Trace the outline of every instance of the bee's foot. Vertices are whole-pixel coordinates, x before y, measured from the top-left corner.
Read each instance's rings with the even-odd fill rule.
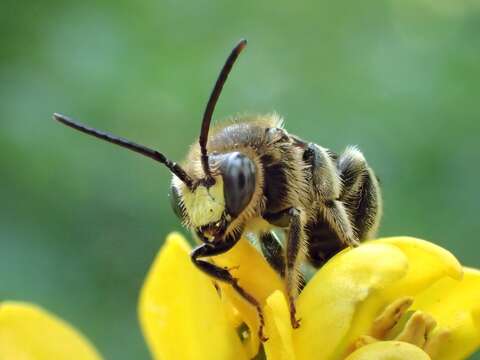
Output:
[[[259,329],[258,333],[259,339],[260,337],[261,342],[266,342],[269,338],[265,335],[263,330],[264,330],[263,324]]]
[[[290,300],[290,317],[292,328],[296,329],[300,327],[301,319],[297,319],[296,314],[296,309],[295,305],[294,300],[292,297]]]
[[[291,320],[292,328],[296,329],[300,327],[301,323],[301,319],[297,319],[295,317],[291,318]]]

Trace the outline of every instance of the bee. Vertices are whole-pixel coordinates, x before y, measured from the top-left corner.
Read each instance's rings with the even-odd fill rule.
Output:
[[[216,265],[207,259],[231,250],[244,233],[255,234],[264,255],[269,263],[284,279],[287,293],[292,327],[299,328],[300,322],[296,315],[295,301],[302,283],[300,265],[306,261],[318,268],[343,248],[356,246],[362,241],[375,236],[382,213],[382,199],[378,181],[362,153],[355,147],[348,147],[339,155],[328,149],[289,133],[284,129],[282,120],[277,114],[239,117],[210,128],[214,108],[233,65],[246,44],[246,40],[241,40],[230,53],[218,77],[204,111],[198,143],[193,144],[184,163],[180,165],[168,159],[164,154],[133,142],[86,126],[60,114],[54,114],[54,119],[77,130],[144,155],[165,165],[173,175],[170,189],[172,207],[184,225],[198,236],[199,245],[192,250],[191,259],[198,268],[216,280],[228,283],[248,302],[256,308],[260,322],[259,335],[262,340],[267,340],[263,332],[264,316],[259,301],[238,284],[238,280],[226,269]],[[277,235],[283,233],[285,241],[281,242]]]

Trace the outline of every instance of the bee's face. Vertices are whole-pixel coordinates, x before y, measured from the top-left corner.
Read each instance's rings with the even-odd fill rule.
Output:
[[[193,228],[200,234],[208,238],[215,238],[223,235],[232,221],[239,216],[249,203],[254,193],[256,182],[256,173],[254,164],[248,157],[238,152],[211,155],[210,160],[214,173],[215,183],[208,188],[201,182],[191,190],[173,182],[171,190],[172,205],[176,214],[180,216],[184,222]]]

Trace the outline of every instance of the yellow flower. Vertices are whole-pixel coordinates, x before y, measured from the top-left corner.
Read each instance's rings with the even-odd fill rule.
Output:
[[[62,320],[47,312],[37,306],[26,303],[14,302],[3,302],[0,306],[0,360],[101,360],[100,356],[86,338]]]
[[[297,312],[302,321],[299,329],[292,330],[282,281],[271,269],[257,250],[243,239],[229,253],[212,259],[219,265],[229,268],[242,286],[263,304],[266,320],[266,333],[269,338],[262,346],[267,359],[346,359],[350,360],[371,359],[414,359],[455,360],[465,358],[480,346],[480,272],[472,269],[463,269],[453,255],[432,243],[407,237],[395,237],[368,242],[355,249],[346,249],[332,259],[313,276],[297,300]],[[198,271],[189,259],[190,247],[179,234],[171,234],[157,257],[147,277],[140,298],[139,309],[140,323],[154,359],[246,359],[254,357],[260,348],[257,336],[258,322],[256,312],[231,290],[229,286],[219,283],[220,291],[215,288],[212,279]],[[241,323],[247,324],[250,331],[246,332]]]
[[[257,337],[258,321],[256,312],[226,285],[214,281],[194,267],[189,257],[190,247],[179,234],[171,234],[152,265],[140,295],[139,310],[140,323],[148,346],[154,359],[241,359],[249,359],[262,354],[269,360],[305,359],[386,360],[454,360],[466,358],[480,346],[480,271],[463,268],[449,252],[429,242],[403,237],[381,239],[366,243],[355,249],[344,250],[333,258],[313,276],[298,298],[297,310],[302,322],[299,329],[292,329],[282,281],[253,246],[243,239],[228,253],[213,259],[218,265],[228,267],[243,286],[261,302],[264,308],[268,340],[262,346]],[[62,321],[40,309],[27,304],[5,303],[0,308],[0,360],[21,359],[101,359],[98,354],[84,337]]]

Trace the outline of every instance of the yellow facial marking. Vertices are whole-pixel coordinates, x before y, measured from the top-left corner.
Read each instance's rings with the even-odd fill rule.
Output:
[[[223,179],[220,177],[215,177],[216,183],[208,189],[200,184],[193,192],[187,191],[183,194],[183,200],[187,214],[193,226],[198,227],[220,220],[225,208],[225,203],[223,191]]]

